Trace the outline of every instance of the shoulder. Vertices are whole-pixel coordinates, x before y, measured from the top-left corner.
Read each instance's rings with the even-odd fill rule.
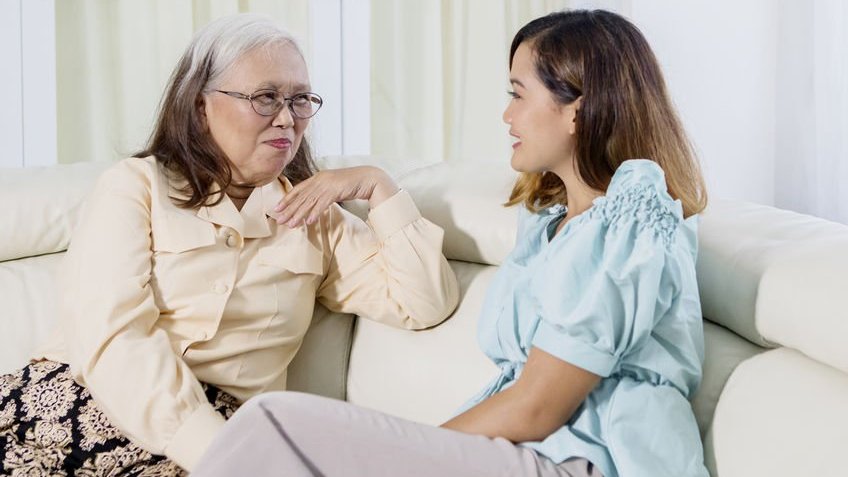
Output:
[[[126,188],[131,188],[139,184],[150,183],[158,170],[157,162],[153,156],[149,156],[145,158],[137,158],[133,157],[124,159],[117,162],[103,172],[98,181],[101,186],[107,186],[119,190]]]
[[[609,185],[606,195],[596,200],[595,205],[590,211],[591,219],[599,221],[613,233],[618,229],[635,229],[635,235],[653,237],[667,246],[673,244],[683,221],[682,204],[668,194],[664,171],[655,162],[648,160],[628,160],[621,164],[615,173]]]

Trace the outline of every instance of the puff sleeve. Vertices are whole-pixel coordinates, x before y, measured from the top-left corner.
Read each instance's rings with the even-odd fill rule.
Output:
[[[666,315],[679,291],[679,271],[674,252],[674,244],[682,215],[682,207],[667,194],[662,169],[647,161],[628,161],[627,169],[617,173],[605,196],[597,200],[582,219],[565,239],[569,240],[568,250],[577,251],[562,260],[550,260],[536,279],[537,303],[540,320],[531,344],[563,360],[603,377],[609,376],[617,371],[623,357],[650,337],[658,319]]]

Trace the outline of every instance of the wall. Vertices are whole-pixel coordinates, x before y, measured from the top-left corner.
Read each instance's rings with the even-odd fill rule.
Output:
[[[52,164],[56,162],[56,116],[54,4],[52,0],[0,0],[0,93],[0,143],[3,147],[0,157],[0,166],[14,167]]]
[[[700,156],[711,196],[743,199],[765,204],[774,205],[776,122],[776,61],[777,9],[772,1],[764,0],[750,0],[743,2],[719,2],[698,0],[682,2],[631,2],[630,18],[638,25],[650,42],[664,70],[671,94]]]

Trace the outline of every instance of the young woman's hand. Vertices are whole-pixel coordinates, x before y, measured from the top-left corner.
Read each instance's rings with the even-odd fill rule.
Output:
[[[285,224],[292,228],[304,223],[309,224],[315,223],[320,215],[333,203],[354,199],[368,200],[372,209],[397,192],[399,188],[389,175],[379,168],[370,166],[354,167],[321,171],[294,187],[280,202],[276,208],[278,224]]]

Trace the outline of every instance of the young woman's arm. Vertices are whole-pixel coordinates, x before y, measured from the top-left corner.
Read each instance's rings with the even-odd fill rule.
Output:
[[[532,347],[521,375],[514,385],[490,397],[474,407],[443,424],[442,427],[459,431],[491,437],[502,437],[514,442],[541,441],[566,423],[585,398],[601,380],[599,376],[560,359],[538,348]]]

